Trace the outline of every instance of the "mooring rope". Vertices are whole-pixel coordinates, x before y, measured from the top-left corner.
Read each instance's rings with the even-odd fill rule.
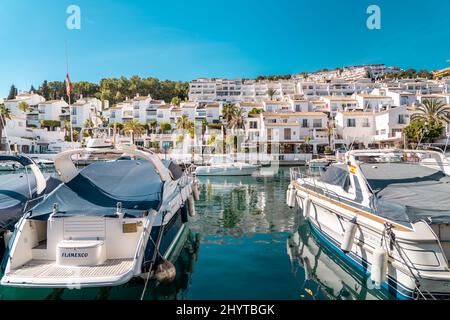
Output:
[[[386,223],[385,228],[383,232],[383,237],[384,239],[385,231],[389,237],[390,243],[391,245],[395,246],[396,249],[399,254],[400,257],[408,269],[410,273],[413,277],[415,281],[415,284],[417,292],[421,295],[424,300],[428,300],[427,299],[420,288],[421,284],[419,279],[413,271],[411,267],[408,263],[402,252],[402,250],[396,239],[394,232],[392,230],[392,225]],[[434,300],[438,300],[427,290],[422,290],[424,291]],[[420,274],[418,271],[418,275],[420,276]]]

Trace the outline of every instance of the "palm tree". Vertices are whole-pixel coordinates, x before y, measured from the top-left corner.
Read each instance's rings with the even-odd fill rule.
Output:
[[[153,121],[148,122],[149,129],[150,129],[152,133],[155,133],[156,129],[158,124],[156,120],[151,120]]]
[[[4,104],[0,104],[0,151],[1,149],[1,144],[3,129],[5,128],[6,124],[6,119],[8,119],[10,120],[12,116],[10,111]]]
[[[223,151],[226,152],[226,138],[227,134],[226,129],[231,128],[233,124],[233,118],[235,118],[236,114],[239,110],[235,104],[230,103],[226,103],[223,107],[222,112],[222,116],[224,119],[226,123],[226,127],[222,126],[223,130]]]
[[[334,134],[334,125],[331,120],[329,120],[326,125],[325,129],[328,139],[328,144],[331,149],[331,138]]]
[[[274,89],[273,88],[269,88],[267,91],[267,95],[269,96],[270,100],[273,100],[273,96],[278,92]]]
[[[232,117],[228,123],[228,127],[231,129],[243,129],[244,127],[244,117],[243,110],[241,109],[236,109],[233,114]]]
[[[131,141],[134,145],[134,139],[135,135],[141,135],[143,132],[143,126],[136,120],[129,120],[131,121],[127,121],[124,125],[124,131],[125,133],[129,133],[131,136]]]
[[[232,130],[233,131],[236,129],[244,129],[244,114],[242,109],[236,109],[231,119],[228,123],[228,128]],[[237,150],[237,140],[233,139],[233,145],[236,150]]]
[[[189,119],[187,115],[183,115],[177,119],[177,123],[176,125],[178,129],[183,130],[189,130],[193,125],[193,124]]]
[[[417,113],[414,113],[410,118],[411,121],[416,120],[423,120],[427,123],[432,123],[449,124],[450,122],[449,116],[450,112],[450,106],[435,98],[429,99],[428,98],[423,100],[423,102],[416,109]]]
[[[29,105],[25,102],[23,101],[18,104],[18,109],[23,112],[25,113],[31,109]]]

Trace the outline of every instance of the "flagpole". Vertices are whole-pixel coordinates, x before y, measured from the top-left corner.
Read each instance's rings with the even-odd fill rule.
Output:
[[[72,148],[73,146],[73,141],[74,143],[73,134],[72,115],[71,96],[71,92],[67,92],[67,90],[66,89],[67,96],[68,94],[69,112],[70,129],[70,133]],[[68,53],[67,39],[65,43],[66,45],[66,76],[66,83],[67,81],[68,81],[69,73]],[[66,84],[66,87],[71,85],[67,83]]]

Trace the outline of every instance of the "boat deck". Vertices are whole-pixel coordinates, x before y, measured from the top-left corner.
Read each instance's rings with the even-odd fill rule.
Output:
[[[58,266],[54,261],[42,260],[32,260],[23,265],[19,268],[8,272],[6,275],[10,277],[33,278],[54,278],[52,279],[71,277],[83,278],[120,276],[131,269],[133,265],[133,259],[108,259],[103,264],[95,266],[79,266],[75,267],[71,266]]]

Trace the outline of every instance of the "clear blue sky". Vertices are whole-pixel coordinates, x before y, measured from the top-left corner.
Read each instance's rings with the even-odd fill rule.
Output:
[[[198,77],[253,77],[261,75],[294,73],[354,64],[379,63],[407,67],[436,69],[450,66],[450,0],[322,0],[311,1],[295,0],[169,0],[72,0],[0,0],[0,73],[0,96],[6,95],[12,82],[21,90],[28,90],[31,84],[38,85],[44,80],[63,80],[65,76],[65,40],[69,48],[69,64],[72,81],[97,81],[104,77],[130,76],[134,74],[174,80],[188,80]],[[366,29],[366,9],[372,3],[381,7],[382,30]],[[76,3],[81,9],[81,30],[66,29],[67,7]]]

